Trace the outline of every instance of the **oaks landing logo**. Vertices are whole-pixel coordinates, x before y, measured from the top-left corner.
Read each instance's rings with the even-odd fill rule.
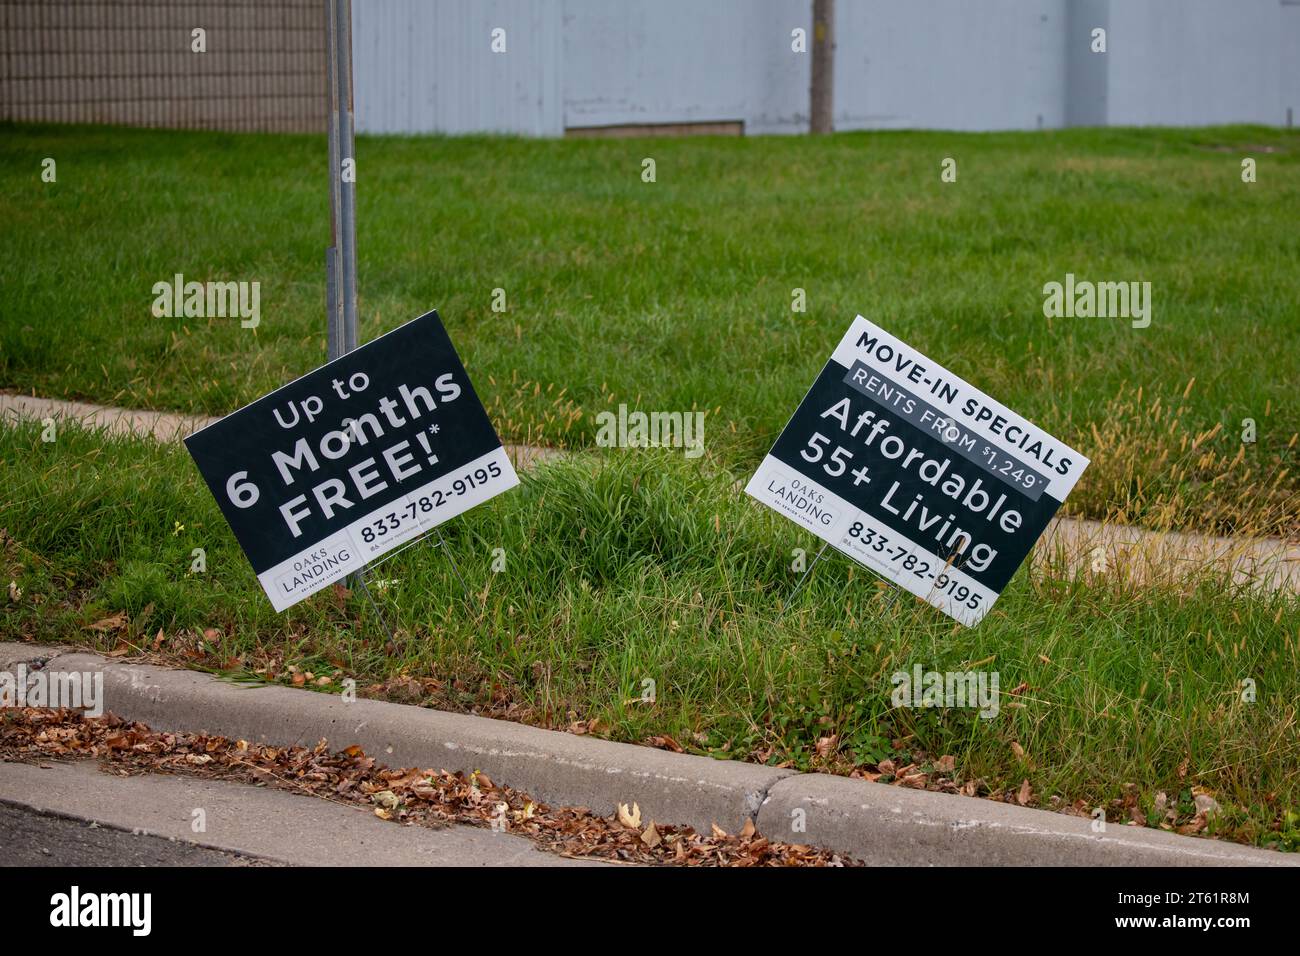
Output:
[[[1043,314],[1049,318],[1129,318],[1133,328],[1147,328],[1151,323],[1152,297],[1150,281],[1112,281],[1094,282],[1086,280],[1076,281],[1074,273],[1067,273],[1064,282],[1049,281],[1043,287]]]

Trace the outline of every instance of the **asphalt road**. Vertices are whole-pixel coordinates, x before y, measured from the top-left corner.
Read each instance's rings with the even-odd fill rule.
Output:
[[[109,827],[81,819],[56,815],[20,805],[0,804],[0,866],[94,867],[107,866],[211,866],[215,867],[277,865],[272,862],[157,836]]]

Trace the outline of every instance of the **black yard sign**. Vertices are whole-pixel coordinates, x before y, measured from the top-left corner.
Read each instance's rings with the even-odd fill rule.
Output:
[[[437,313],[432,311],[298,379],[186,438],[186,445],[276,610],[281,611],[443,522],[518,484],[518,479]]]
[[[1089,463],[1087,458],[859,315],[845,335],[746,489],[748,494],[816,534],[837,549],[967,625],[974,625],[986,614]]]

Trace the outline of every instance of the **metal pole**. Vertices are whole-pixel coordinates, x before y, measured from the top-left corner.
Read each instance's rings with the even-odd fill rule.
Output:
[[[331,361],[343,354],[343,334],[338,285],[338,247],[332,246],[326,252],[327,337],[328,357]]]
[[[334,360],[358,346],[357,325],[355,238],[355,167],[351,49],[351,0],[325,0],[327,69],[326,78],[331,228],[331,244],[326,253],[328,360]],[[365,573],[363,568],[348,576],[351,587],[361,586],[378,614],[378,607],[365,584]]]
[[[327,77],[331,228],[332,246],[327,252],[327,296],[329,356],[331,360],[357,347],[356,247],[355,236],[355,166],[351,45],[351,0],[326,0],[327,38]]]

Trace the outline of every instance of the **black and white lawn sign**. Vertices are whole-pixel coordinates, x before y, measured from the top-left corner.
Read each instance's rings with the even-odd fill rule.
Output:
[[[808,529],[845,554],[969,626],[977,624],[988,611],[1088,465],[1089,460],[919,352],[858,315],[745,490],[748,494]]]
[[[514,469],[435,310],[417,318],[192,434],[184,441],[277,612],[283,610],[417,536],[518,484]]]

